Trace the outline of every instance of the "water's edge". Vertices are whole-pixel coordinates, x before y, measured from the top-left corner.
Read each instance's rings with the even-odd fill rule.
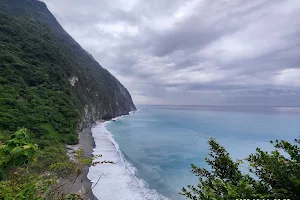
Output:
[[[92,188],[93,194],[99,199],[116,200],[114,199],[135,200],[167,200],[167,198],[158,193],[154,190],[149,188],[148,184],[143,180],[135,176],[137,169],[129,162],[125,158],[113,136],[106,128],[106,125],[112,122],[120,119],[120,117],[113,119],[109,121],[98,123],[92,127],[91,131],[95,142],[95,147],[93,150],[93,155],[98,155],[100,154],[104,156],[94,161],[113,161],[115,164],[103,164],[95,166],[91,166],[87,175],[88,179],[92,182],[93,187]]]

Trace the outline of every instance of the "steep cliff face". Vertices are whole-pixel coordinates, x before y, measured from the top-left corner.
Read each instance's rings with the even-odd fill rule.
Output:
[[[25,126],[35,130],[45,129],[45,124],[52,126],[59,133],[70,135],[76,129],[80,129],[89,123],[97,120],[110,118],[125,114],[136,109],[129,93],[123,85],[105,69],[100,66],[91,55],[84,50],[60,25],[55,18],[49,11],[44,3],[36,0],[0,0],[0,105],[0,116],[2,120],[0,124],[0,129],[12,131],[18,127]]]

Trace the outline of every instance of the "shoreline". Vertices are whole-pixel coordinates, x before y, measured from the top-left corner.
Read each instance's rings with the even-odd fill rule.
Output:
[[[92,183],[88,178],[87,176],[89,172],[89,167],[91,166],[84,166],[82,173],[76,180],[75,182],[71,184],[67,184],[67,185],[64,189],[70,193],[73,194],[80,193],[78,194],[87,192],[82,199],[87,200],[98,200],[92,191]],[[68,146],[72,149],[76,149],[80,148],[83,149],[85,157],[89,157],[93,156],[93,150],[95,147],[95,143],[94,139],[92,135],[92,130],[91,132],[92,127],[87,127],[82,130],[78,135],[79,139],[79,144],[75,145],[70,145]]]
[[[89,172],[90,166],[84,166],[82,173],[76,180],[71,186],[71,184],[67,184],[66,188],[68,189],[69,193],[74,194],[78,194],[87,192],[83,197],[84,200],[98,200],[98,199],[94,194],[92,190],[93,186],[92,182],[87,176]],[[92,127],[96,124],[91,124],[78,133],[79,143],[76,145],[68,145],[72,150],[79,149],[77,148],[83,149],[85,158],[86,157],[92,157],[94,149],[96,146],[95,140],[92,133]],[[111,121],[117,121],[115,120],[119,117],[116,117],[109,120],[101,120],[100,123],[103,123]],[[112,145],[116,148],[115,144],[112,141]]]
[[[93,131],[95,138],[96,147],[94,153],[99,154],[103,153],[101,160],[108,160],[113,162],[113,164],[97,165],[97,167],[91,167],[90,170],[91,174],[89,176],[93,183],[98,183],[97,184],[94,190],[95,194],[99,199],[112,200],[120,199],[129,200],[170,200],[170,199],[157,192],[155,189],[151,189],[146,181],[140,177],[136,177],[137,168],[131,163],[126,160],[111,132],[106,129],[107,120],[106,123],[102,123],[97,125],[93,127]],[[98,177],[101,177],[101,181],[97,182]],[[106,174],[103,176],[101,175]]]

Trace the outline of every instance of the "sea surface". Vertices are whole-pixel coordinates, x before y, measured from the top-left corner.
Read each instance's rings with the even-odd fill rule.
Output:
[[[112,200],[149,200],[166,199],[179,200],[184,198],[178,194],[184,186],[197,183],[197,179],[190,173],[192,163],[201,167],[208,167],[204,160],[208,152],[208,138],[214,138],[229,151],[233,159],[244,159],[258,147],[264,150],[273,150],[269,141],[277,139],[291,141],[300,135],[300,107],[243,107],[209,106],[139,106],[138,110],[129,115],[120,117],[108,122],[98,124],[93,127],[92,132],[95,142],[94,155],[103,154],[99,161],[113,161],[115,164],[102,164],[90,167],[88,177],[94,184],[93,192],[99,199]],[[246,168],[242,166],[241,170],[246,172]]]

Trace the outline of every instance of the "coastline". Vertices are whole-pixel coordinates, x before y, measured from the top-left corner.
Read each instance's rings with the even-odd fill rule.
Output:
[[[79,193],[83,193],[88,192],[84,195],[83,199],[86,200],[98,200],[92,191],[92,183],[87,177],[89,170],[89,166],[85,166],[82,171],[82,174],[76,179],[75,183],[67,184],[64,188],[65,191],[70,191],[68,192],[74,194]],[[78,138],[79,136],[79,144],[75,145],[68,146],[72,149],[76,149],[80,148],[83,149],[85,157],[89,157],[93,156],[93,150],[95,146],[95,142],[93,136],[92,137],[91,127],[88,127],[79,132]]]
[[[110,122],[107,121],[93,126],[93,136],[95,136],[95,146],[94,153],[103,155],[99,161],[107,160],[113,162],[113,164],[108,164],[93,166],[90,168],[90,172],[89,177],[93,184],[98,183],[96,184],[93,192],[99,199],[112,200],[120,199],[127,200],[168,200],[170,199],[159,193],[154,189],[150,189],[148,183],[143,179],[136,176],[137,168],[125,159],[123,153],[120,151],[118,143],[115,141],[114,137],[110,131],[106,129],[106,124]],[[118,121],[119,118],[115,118],[111,120],[111,122]],[[98,181],[100,176],[102,181],[98,182]]]
[[[84,200],[98,200],[98,199],[94,194],[92,190],[93,186],[93,184],[91,180],[87,177],[89,172],[90,166],[85,166],[82,170],[82,174],[78,177],[74,183],[67,184],[64,188],[65,191],[68,191],[68,193],[75,194],[81,194],[87,192],[83,197]],[[86,157],[92,157],[94,149],[96,146],[95,140],[92,133],[92,128],[94,124],[90,124],[89,126],[85,128],[80,132],[78,133],[79,143],[76,145],[68,145],[67,148],[70,148],[74,153],[74,150],[79,149],[83,149],[85,158]],[[119,117],[116,117],[109,120],[101,120],[100,123],[102,123],[110,121],[114,121]],[[69,156],[74,157],[74,154],[69,152]]]

